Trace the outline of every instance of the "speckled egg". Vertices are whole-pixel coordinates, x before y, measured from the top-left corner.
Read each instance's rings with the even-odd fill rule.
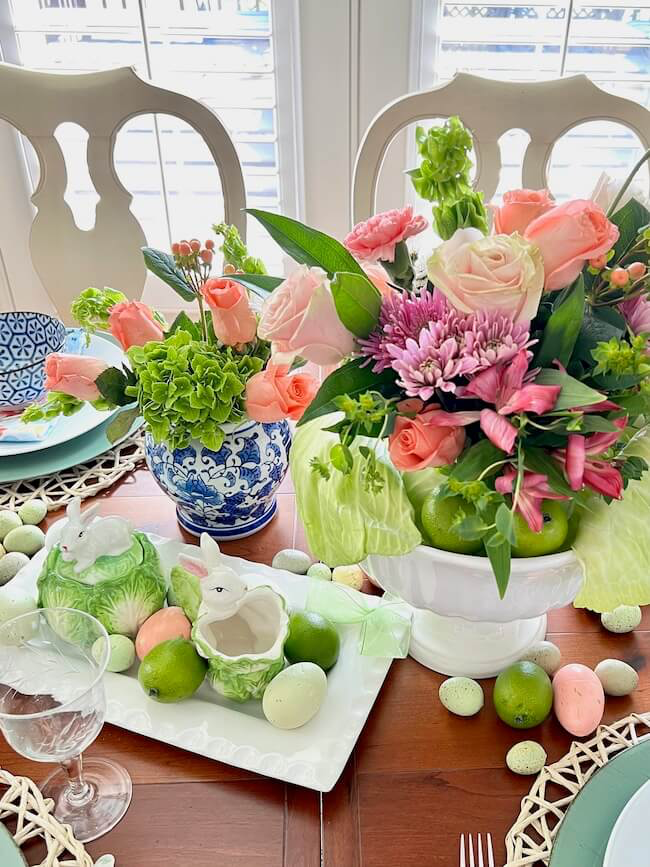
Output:
[[[306,574],[312,562],[311,557],[306,553],[300,550],[294,549],[283,549],[274,556],[272,563],[273,568],[285,570],[297,574]]]
[[[608,631],[620,634],[631,632],[640,625],[642,617],[641,607],[637,606],[621,605],[612,611],[601,614],[601,623]]]
[[[559,667],[561,663],[561,653],[558,647],[550,641],[537,641],[520,657],[520,661],[530,661],[540,666],[548,675],[552,675]]]
[[[191,632],[191,623],[184,613],[182,607],[170,606],[159,610],[150,616],[141,626],[136,636],[135,647],[138,658],[142,660],[154,647],[164,641],[177,638],[189,639]]]
[[[623,661],[616,659],[606,659],[599,662],[594,671],[603,686],[604,691],[607,695],[619,697],[627,695],[634,691],[637,687],[639,682],[639,676],[635,669]]]
[[[546,763],[547,756],[546,752],[540,744],[534,741],[529,740],[515,744],[508,752],[506,756],[506,765],[512,772],[521,775],[531,775],[539,773]]]
[[[267,720],[274,726],[281,729],[294,729],[304,725],[316,715],[322,706],[327,690],[327,677],[320,667],[310,662],[301,662],[287,667],[274,678],[267,687],[263,695],[262,708]]]
[[[14,512],[7,510],[2,510],[0,513],[0,541],[4,542],[4,539],[9,532],[14,529],[22,526],[22,522],[19,516]]]
[[[332,573],[332,580],[350,587],[356,590],[361,591],[364,585],[365,575],[358,563],[353,565],[339,566],[335,567]]]
[[[453,677],[444,681],[441,685],[438,693],[440,701],[447,710],[457,715],[466,717],[476,715],[484,705],[484,694],[482,688],[478,682],[466,677]]]
[[[47,513],[47,505],[41,498],[35,498],[22,504],[18,510],[18,515],[24,524],[29,525],[37,525],[44,519]]]
[[[327,565],[321,562],[318,562],[310,566],[306,574],[310,577],[328,581],[332,580],[332,571]]]
[[[109,659],[107,665],[107,670],[111,672],[121,672],[130,668],[133,664],[136,656],[134,643],[129,637],[117,634],[109,635]],[[98,663],[101,661],[104,651],[104,637],[99,637],[93,644],[91,650],[93,656]]]
[[[4,538],[3,544],[7,552],[21,552],[31,557],[44,547],[45,539],[45,535],[40,528],[32,525],[24,525],[11,530]]]
[[[27,555],[19,552],[11,552],[0,558],[0,586],[8,583],[18,573],[21,568],[29,562]]]
[[[599,724],[603,716],[605,700],[603,686],[594,672],[583,664],[569,664],[559,669],[553,678],[554,710],[559,723],[570,733],[579,738],[591,734]]]
[[[37,605],[36,598],[22,588],[17,588],[14,584],[9,584],[0,588],[0,624],[4,623],[18,616],[37,610]]]

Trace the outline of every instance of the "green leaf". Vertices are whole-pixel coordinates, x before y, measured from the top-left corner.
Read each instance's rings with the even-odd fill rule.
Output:
[[[110,443],[114,443],[126,436],[134,422],[138,418],[140,411],[138,406],[134,406],[123,411],[116,415],[109,424],[106,429],[106,436]]]
[[[639,230],[650,222],[650,212],[639,202],[635,199],[631,199],[610,218],[611,222],[618,226],[620,235],[614,248],[615,254],[612,261],[616,262],[636,241]]]
[[[453,530],[462,538],[468,540],[475,540],[482,539],[487,531],[488,527],[480,516],[475,514],[467,516],[457,523],[453,523]]]
[[[489,440],[485,439],[478,442],[466,450],[451,472],[451,477],[461,481],[474,481],[491,465],[506,460],[506,453],[494,446]],[[498,467],[494,467],[493,473],[498,472]]]
[[[607,396],[587,386],[560,370],[546,368],[541,370],[535,379],[535,385],[549,385],[560,386],[562,390],[553,409],[556,411],[564,409],[569,409],[596,404],[605,400]]]
[[[511,545],[515,545],[514,518],[513,512],[508,508],[506,504],[502,503],[498,508],[496,513],[495,520],[496,527],[499,532]]]
[[[233,274],[224,275],[224,278],[242,285],[264,299],[280,285],[284,282],[284,278],[275,277],[264,274],[241,274],[237,273]]]
[[[601,316],[596,316],[588,310],[585,312],[573,353],[573,357],[582,360],[591,368],[595,365],[591,352],[601,342],[607,342],[613,337],[618,338],[622,336],[624,329],[620,328],[611,321]]]
[[[116,367],[110,367],[102,373],[96,378],[95,383],[101,395],[111,404],[115,406],[125,406],[133,402],[131,397],[126,395],[125,391],[128,381],[124,373]]]
[[[364,275],[363,269],[339,241],[300,222],[278,214],[257,209],[246,209],[246,211],[258,220],[285,252],[297,262],[312,267],[317,266],[323,268],[331,278],[336,272],[347,272]]]
[[[164,252],[148,247],[143,247],[142,251],[145,263],[148,269],[162,280],[173,289],[182,298],[187,301],[194,301],[196,296],[184,277],[181,270],[177,267],[172,256]]]
[[[526,448],[524,458],[525,468],[535,473],[541,473],[547,476],[550,487],[556,492],[572,498],[576,498],[576,493],[570,487],[564,476],[560,464],[546,452],[541,449],[535,448]]]
[[[602,416],[590,414],[585,414],[582,419],[580,427],[580,431],[584,433],[592,433],[596,432],[609,433],[614,432],[619,429],[612,421]]]
[[[568,365],[580,330],[584,314],[585,299],[584,294],[584,279],[579,276],[563,302],[554,310],[545,327],[541,344],[535,359],[535,364],[543,367],[552,364],[557,358],[563,366]]]
[[[381,305],[381,295],[377,289],[366,276],[345,272],[338,272],[330,283],[337,313],[340,320],[345,327],[357,337],[365,338],[374,330],[378,322]]]
[[[187,313],[181,311],[177,316],[168,330],[165,335],[165,339],[167,339],[173,335],[177,330],[181,330],[185,331],[191,335],[194,340],[201,340],[201,334],[199,324],[191,320]]]
[[[500,598],[504,598],[509,583],[511,566],[511,544],[501,533],[497,531],[485,542],[485,548],[495,576]]]
[[[397,374],[391,369],[385,370],[378,374],[373,373],[370,366],[360,367],[366,359],[355,359],[339,368],[329,375],[323,382],[317,394],[299,421],[298,426],[325,414],[338,411],[338,407],[334,401],[336,397],[347,394],[352,397],[357,397],[367,391],[377,391],[387,398],[397,394],[398,390],[395,384]]]
[[[612,395],[611,399],[629,413],[630,416],[635,417],[639,415],[646,415],[650,413],[650,393],[644,392],[620,396]]]

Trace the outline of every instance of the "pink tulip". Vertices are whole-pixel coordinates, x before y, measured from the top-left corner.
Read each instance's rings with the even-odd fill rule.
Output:
[[[125,351],[132,346],[142,346],[151,341],[159,341],[163,339],[164,333],[162,327],[154,318],[153,313],[147,305],[137,301],[117,303],[110,311],[108,323],[110,332],[120,343]]]
[[[555,206],[555,201],[547,189],[538,190],[518,189],[503,193],[503,205],[499,207],[493,206],[493,213],[494,217],[493,224],[494,233],[510,235],[515,232],[523,235],[525,230],[532,221]]]
[[[546,499],[562,500],[568,498],[550,489],[546,475],[528,472],[524,472],[522,483],[517,500],[516,511],[520,513],[528,525],[532,532],[541,532],[543,525],[543,516],[541,508],[542,501]],[[517,473],[514,467],[508,466],[500,477],[496,479],[495,487],[498,492],[504,494],[514,492]]]
[[[45,359],[45,390],[60,392],[84,401],[94,401],[100,397],[100,393],[94,381],[109,367],[104,361],[88,356],[70,354],[52,353]]]
[[[251,308],[247,292],[240,284],[225,278],[210,278],[201,287],[201,294],[210,308],[215,335],[225,346],[233,346],[250,342],[255,339],[257,328],[257,320]]]

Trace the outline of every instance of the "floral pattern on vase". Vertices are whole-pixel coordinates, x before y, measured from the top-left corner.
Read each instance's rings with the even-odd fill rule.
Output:
[[[145,454],[147,465],[161,488],[177,505],[177,517],[182,527],[198,537],[203,531],[220,540],[233,540],[253,534],[268,524],[277,510],[276,492],[287,472],[291,435],[289,424],[285,421],[262,423],[247,420],[238,426],[223,426],[227,433],[219,451],[210,450],[197,441],[192,441],[188,447],[171,451],[164,443],[156,443],[148,431],[145,440]]]

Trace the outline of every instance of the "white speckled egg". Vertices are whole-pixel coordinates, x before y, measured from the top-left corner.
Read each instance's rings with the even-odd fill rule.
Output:
[[[506,765],[512,772],[521,775],[531,775],[539,773],[546,763],[547,756],[546,752],[540,744],[534,741],[529,740],[515,744],[508,752],[506,756]]]
[[[638,606],[621,605],[612,611],[601,614],[601,621],[603,626],[611,632],[621,634],[630,632],[637,628],[641,622],[642,616],[641,608]]]
[[[606,694],[612,696],[624,696],[629,694],[637,688],[639,681],[638,673],[629,664],[617,659],[606,659],[599,662],[595,669],[595,673],[601,683]]]
[[[559,667],[561,663],[561,653],[558,647],[550,641],[537,641],[519,658],[523,661],[530,661],[540,666],[548,675],[552,675]]]
[[[335,567],[332,573],[332,580],[337,583],[341,583],[354,589],[360,591],[363,587],[365,576],[364,572],[358,564],[351,565],[339,566]]]
[[[18,552],[13,552],[6,554],[0,560],[0,586],[5,584],[15,577],[20,569],[29,562],[29,558],[25,554]]]
[[[450,712],[460,716],[472,716],[478,713],[484,705],[484,694],[482,688],[478,682],[466,677],[453,677],[444,681],[439,688],[439,698],[444,707]]]
[[[7,552],[19,552],[27,555],[32,556],[44,547],[45,539],[45,535],[40,528],[32,525],[24,525],[11,530],[5,537],[3,541],[4,546]]]
[[[23,525],[19,516],[14,512],[7,510],[2,510],[0,513],[0,541],[3,541],[7,534],[12,530]]]
[[[305,552],[295,549],[283,549],[274,556],[272,563],[273,568],[285,570],[297,574],[306,574],[312,562],[311,557]]]
[[[316,578],[320,580],[325,580],[330,581],[332,578],[332,571],[326,564],[319,562],[310,566],[306,574],[310,577]]]
[[[293,729],[304,725],[316,715],[323,703],[327,690],[327,677],[320,667],[310,662],[300,662],[285,668],[270,682],[264,693],[262,703],[263,712],[270,723],[279,729]]]
[[[47,505],[41,498],[35,498],[22,504],[18,510],[18,515],[24,524],[31,525],[37,525],[44,519],[47,513]]]

